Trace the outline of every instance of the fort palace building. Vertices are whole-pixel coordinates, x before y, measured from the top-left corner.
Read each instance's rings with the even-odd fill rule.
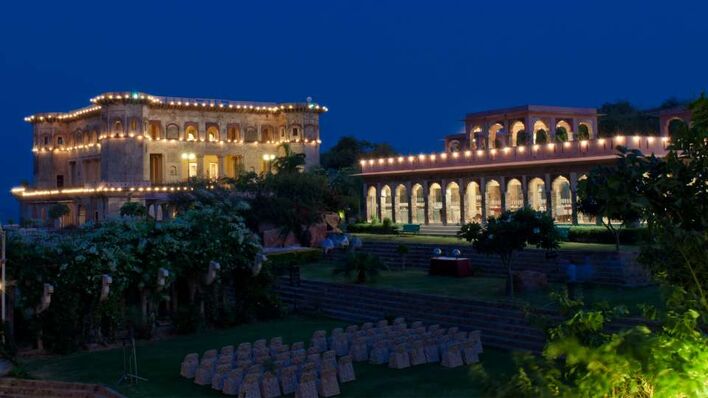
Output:
[[[320,141],[319,114],[328,111],[326,107],[308,101],[304,103],[261,103],[211,99],[154,96],[138,92],[104,93],[90,100],[93,105],[64,113],[42,113],[27,117],[26,121],[33,125],[34,179],[31,186],[14,188],[12,192],[20,201],[21,217],[26,220],[47,221],[49,207],[57,203],[65,203],[71,212],[62,219],[64,225],[81,224],[90,220],[98,221],[119,213],[120,208],[128,199],[146,204],[151,215],[159,219],[167,216],[166,197],[171,192],[187,189],[184,183],[192,177],[213,179],[236,176],[242,171],[264,172],[269,170],[283,143],[289,143],[292,152],[306,154],[306,167],[318,165]]]
[[[660,123],[659,136],[630,135],[598,138],[597,114],[595,109],[540,106],[529,106],[470,113],[465,117],[465,133],[445,137],[445,146],[442,152],[436,153],[361,160],[367,219],[389,219],[397,223],[451,226],[473,221],[481,222],[506,210],[514,210],[526,205],[536,210],[548,212],[558,223],[575,224],[596,223],[593,219],[575,211],[577,183],[593,166],[615,162],[617,145],[639,149],[646,154],[665,155],[669,139],[669,125],[674,122],[690,123],[690,116],[685,109],[663,111],[658,114]]]

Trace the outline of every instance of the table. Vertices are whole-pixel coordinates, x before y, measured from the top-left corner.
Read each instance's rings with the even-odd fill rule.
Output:
[[[448,257],[432,257],[430,261],[429,275],[439,275],[461,277],[473,276],[472,268],[470,258]]]

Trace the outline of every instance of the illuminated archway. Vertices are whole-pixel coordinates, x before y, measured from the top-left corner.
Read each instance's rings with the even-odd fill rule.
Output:
[[[517,121],[512,124],[511,129],[510,141],[510,145],[513,146],[525,145],[526,143],[525,124],[521,121]]]
[[[588,140],[592,138],[592,130],[591,126],[587,123],[581,121],[578,125],[578,140]]]
[[[545,122],[541,120],[537,120],[534,124],[533,133],[533,144],[542,144],[548,142],[548,133],[549,129]]]
[[[198,139],[198,133],[197,129],[193,126],[187,126],[185,130],[185,140],[190,141],[197,141]]]
[[[393,214],[392,211],[393,211],[391,191],[390,187],[388,185],[384,185],[381,189],[381,213],[382,221],[388,219],[390,222],[393,218]]]
[[[429,209],[428,219],[430,224],[438,224],[442,223],[442,209],[443,205],[442,200],[442,188],[438,183],[434,183],[430,185],[428,197],[428,211]]]
[[[529,206],[534,210],[543,212],[547,211],[545,181],[539,178],[533,178],[528,184],[528,196]]]
[[[556,130],[555,141],[560,142],[573,141],[574,139],[573,135],[574,133],[569,123],[564,120],[559,120],[556,125]]]
[[[467,189],[465,195],[465,214],[466,222],[482,222],[482,199],[480,187],[477,182],[471,182],[467,184]]]
[[[498,135],[503,135],[503,125],[498,122],[490,126],[488,133],[488,148],[498,148],[503,146],[502,141],[503,143],[503,137],[498,137]]]
[[[501,202],[501,187],[499,183],[495,180],[490,180],[486,185],[486,212],[487,218],[496,217],[500,215],[502,211]]]
[[[423,187],[419,184],[415,184],[412,188],[412,202],[413,208],[412,219],[413,223],[423,224],[425,220],[425,200]]]
[[[460,194],[459,185],[454,182],[450,182],[446,188],[446,219],[447,223],[452,224],[460,224],[460,213],[461,209],[460,202]]]
[[[552,214],[557,223],[572,223],[572,208],[570,186],[570,182],[564,176],[559,176],[552,182]]]
[[[219,141],[219,131],[217,127],[215,126],[210,126],[207,130],[207,140],[210,142],[215,142]]]
[[[511,210],[516,210],[523,207],[523,192],[522,185],[520,181],[516,179],[512,179],[507,183],[506,196],[505,201],[506,209]]]
[[[376,187],[372,186],[368,189],[367,198],[367,204],[366,208],[367,214],[367,221],[373,221],[378,219],[377,208],[377,197],[376,199],[377,192]]]
[[[408,193],[405,185],[401,184],[396,187],[395,194],[395,218],[397,223],[408,223],[409,217],[408,199],[407,195]]]

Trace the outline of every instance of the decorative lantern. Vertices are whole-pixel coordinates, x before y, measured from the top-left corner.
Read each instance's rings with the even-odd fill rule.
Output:
[[[455,257],[459,257],[461,256],[461,252],[458,248],[452,250],[452,255]]]
[[[441,256],[442,254],[442,250],[439,248],[435,248],[433,251],[433,255],[436,256]]]
[[[54,288],[51,284],[45,283],[43,285],[43,293],[38,306],[37,307],[37,313],[40,313],[47,309],[51,302],[51,296],[54,292]]]
[[[106,274],[102,274],[104,275],[101,275],[101,282],[100,301],[103,301],[107,299],[110,291],[110,286],[112,283],[112,277]]]

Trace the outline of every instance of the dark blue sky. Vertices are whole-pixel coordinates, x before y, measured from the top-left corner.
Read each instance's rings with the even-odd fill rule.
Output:
[[[323,148],[331,146],[341,135],[353,135],[374,141],[387,141],[403,152],[440,150],[442,135],[460,131],[465,112],[527,103],[576,106],[598,106],[605,102],[625,98],[641,106],[655,106],[667,97],[692,98],[708,87],[708,4],[704,1],[686,2],[616,1],[519,1],[495,2],[332,1],[250,2],[89,2],[68,7],[65,2],[6,2],[0,6],[0,119],[2,130],[0,189],[0,218],[16,217],[17,206],[8,193],[10,187],[31,176],[31,128],[21,118],[39,111],[62,111],[86,105],[90,97],[109,90],[138,90],[159,95],[210,97],[244,100],[283,101],[304,100],[308,95],[331,109],[321,118]]]

